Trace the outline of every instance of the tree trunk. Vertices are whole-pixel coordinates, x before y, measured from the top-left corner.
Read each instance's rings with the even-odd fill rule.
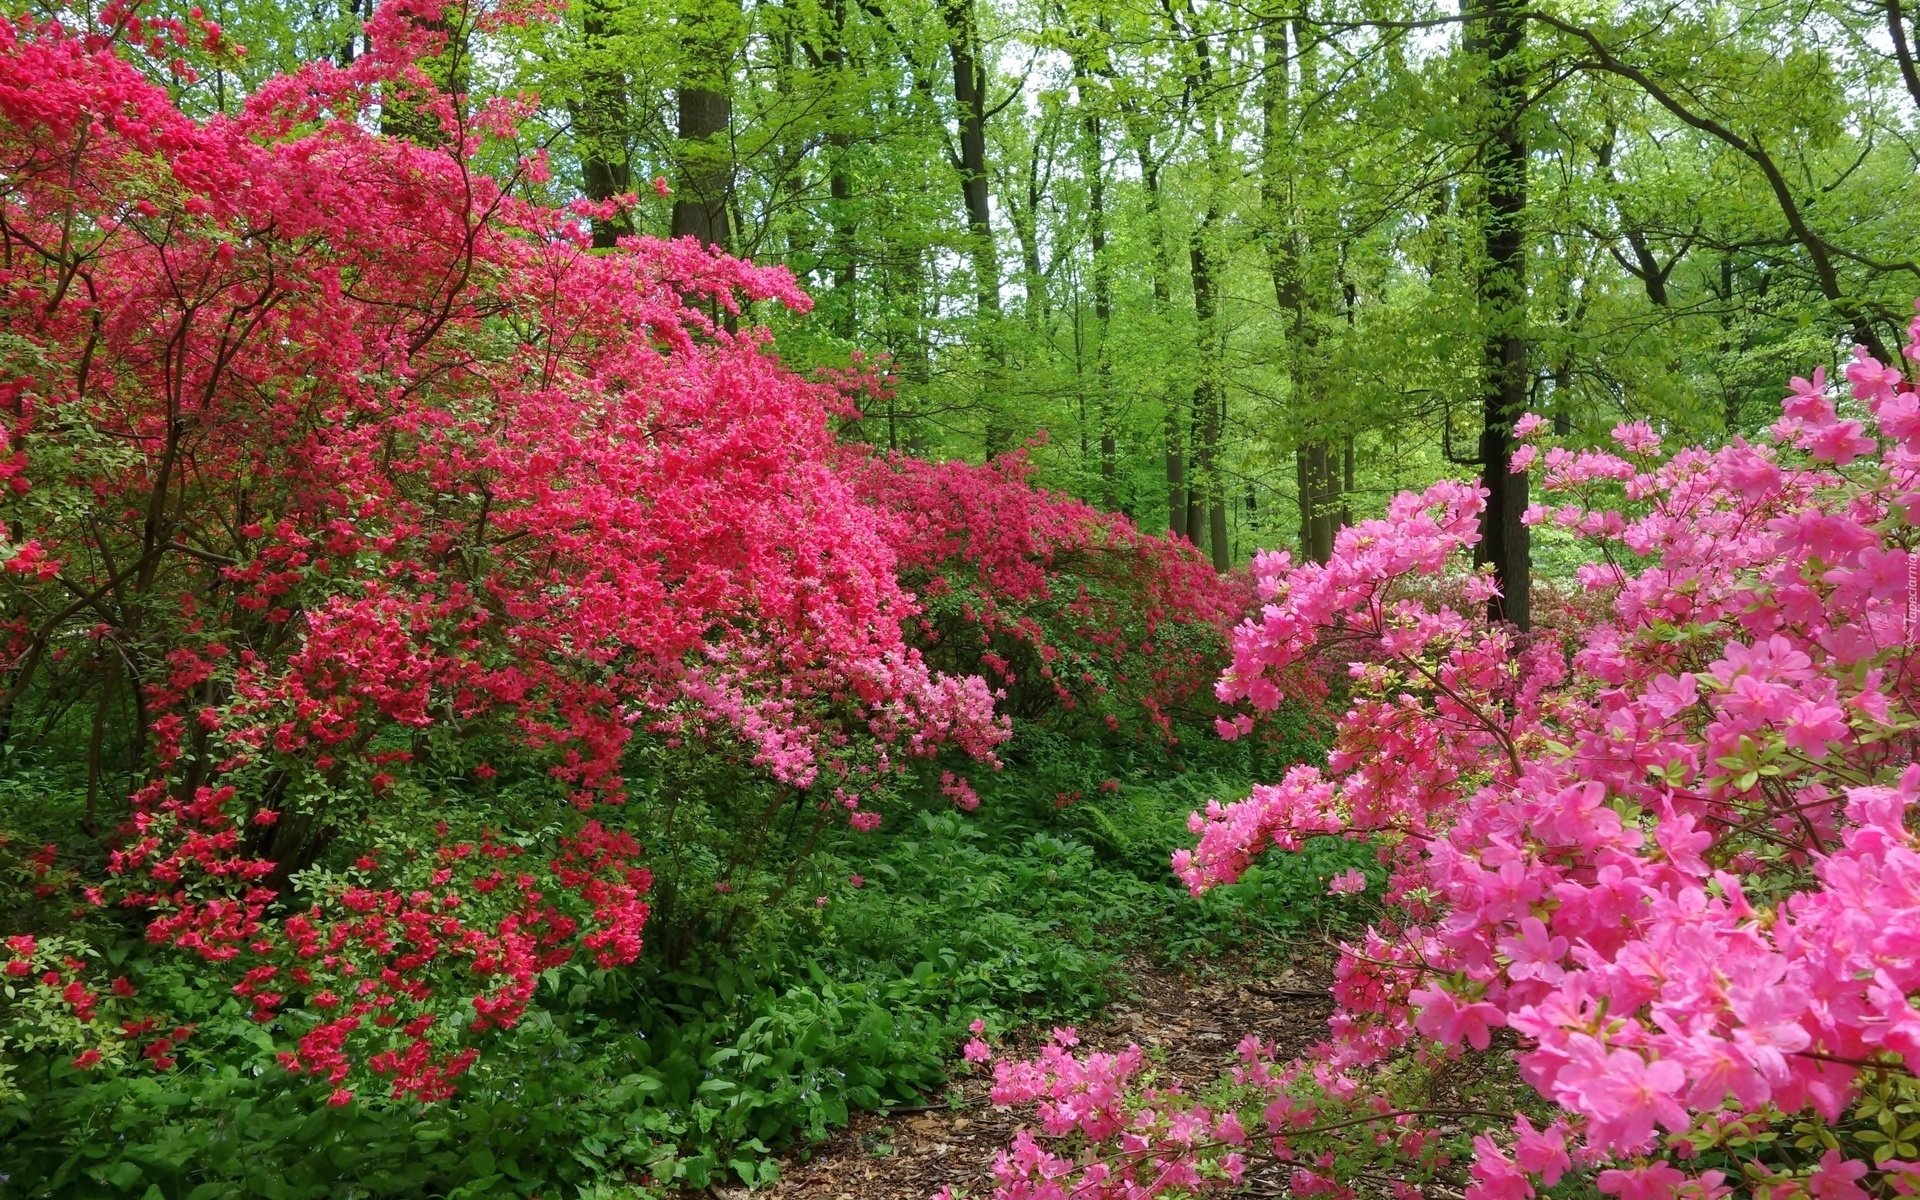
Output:
[[[590,200],[603,201],[632,191],[627,139],[627,77],[612,61],[613,50],[607,45],[606,12],[603,2],[590,3],[582,17],[588,65],[584,74],[582,96],[574,114],[582,169],[583,192]],[[592,244],[597,248],[612,248],[619,237],[634,232],[629,213],[622,212],[610,219],[595,219],[592,223]]]
[[[1159,167],[1152,152],[1152,134],[1135,114],[1129,110],[1128,133],[1144,187],[1152,253],[1150,257],[1150,284],[1155,315],[1162,315],[1169,309],[1171,299],[1169,278],[1172,272],[1165,236]],[[1180,401],[1167,396],[1163,432],[1168,534],[1185,537],[1188,491]]]
[[[1207,477],[1210,466],[1204,446],[1203,418],[1196,402],[1189,406],[1186,424],[1187,439],[1186,460],[1189,466],[1182,534],[1197,548],[1206,549],[1206,507]],[[1197,402],[1205,383],[1195,382],[1195,394],[1189,399]]]
[[[958,156],[953,164],[959,176],[967,223],[970,257],[974,271],[976,322],[985,348],[988,373],[983,401],[986,414],[984,448],[990,458],[1011,448],[1013,431],[996,390],[1005,356],[1000,327],[1001,311],[999,262],[992,224],[985,137],[987,76],[984,64],[980,61],[973,0],[946,0],[941,11],[947,26],[958,132]]]
[[[1207,240],[1218,214],[1210,207],[1193,233],[1190,242],[1190,269],[1198,334],[1199,369],[1193,392],[1192,424],[1196,435],[1195,460],[1197,485],[1189,489],[1187,533],[1196,546],[1205,539],[1215,569],[1225,572],[1231,565],[1231,548],[1227,537],[1224,483],[1220,452],[1225,400],[1219,373],[1221,349],[1212,253]]]
[[[852,137],[841,117],[828,134],[829,205],[828,217],[832,232],[831,266],[831,328],[836,336],[850,342],[857,338],[857,215],[854,210],[851,159]],[[821,54],[822,63],[832,78],[835,89],[849,85],[846,75],[846,0],[829,0],[830,41]]]
[[[1328,442],[1319,439],[1296,450],[1296,470],[1300,499],[1300,541],[1303,555],[1312,561],[1325,563],[1331,554],[1334,536],[1341,522],[1340,482],[1335,472],[1334,457]]]
[[[1035,141],[1028,159],[1024,195],[1014,214],[1016,231],[1021,246],[1024,296],[1023,315],[1029,329],[1037,332],[1044,327],[1051,315],[1042,251],[1039,216],[1052,170],[1051,149],[1045,144],[1053,135],[1052,120],[1049,116],[1035,132]],[[1048,155],[1047,173],[1042,175],[1042,152]]]
[[[1492,565],[1502,595],[1489,603],[1490,615],[1526,630],[1530,625],[1530,534],[1521,519],[1528,503],[1528,476],[1508,469],[1514,446],[1513,425],[1526,406],[1528,374],[1524,221],[1527,193],[1527,149],[1520,125],[1527,81],[1521,57],[1525,23],[1511,0],[1475,0],[1467,10],[1468,49],[1483,57],[1487,70],[1488,134],[1483,152],[1484,198],[1481,221],[1484,250],[1478,285],[1484,323],[1482,429],[1479,445],[1482,486],[1489,492],[1475,561]]]
[[[1319,375],[1314,365],[1318,351],[1319,322],[1313,308],[1321,293],[1308,279],[1311,247],[1292,215],[1297,205],[1297,165],[1291,152],[1292,71],[1298,65],[1303,93],[1312,83],[1312,67],[1305,55],[1301,27],[1276,18],[1268,21],[1263,28],[1262,108],[1263,112],[1261,189],[1264,221],[1263,237],[1276,301],[1285,317],[1288,333],[1288,375],[1298,441],[1295,458],[1301,556],[1311,561],[1324,562],[1330,555],[1340,504],[1329,442],[1320,430],[1322,399],[1317,393]]]
[[[1343,461],[1341,499],[1339,514],[1339,527],[1343,528],[1352,524],[1353,520],[1351,498],[1355,491],[1355,440],[1353,434],[1349,433],[1343,439]]]
[[[673,237],[693,237],[704,245],[725,250],[731,243],[732,148],[729,140],[732,110],[730,86],[734,59],[744,34],[740,10],[729,0],[689,0],[680,10],[681,49],[680,80],[676,87],[679,175],[670,228]]]
[[[1907,19],[1903,13],[1899,0],[1885,0],[1886,25],[1902,78],[1910,97],[1916,106],[1920,106],[1920,69],[1917,69]]]
[[[1111,267],[1106,255],[1107,231],[1104,174],[1104,144],[1101,118],[1086,90],[1091,70],[1083,58],[1074,58],[1076,106],[1082,112],[1081,170],[1088,192],[1088,224],[1094,316],[1095,398],[1094,406],[1099,433],[1099,466],[1103,507],[1112,510],[1118,507],[1117,439],[1114,421],[1111,368],[1107,339],[1112,314]]]
[[[1187,516],[1188,490],[1185,472],[1185,458],[1177,405],[1169,404],[1166,414],[1165,443],[1165,471],[1167,487],[1168,519],[1168,532],[1174,536],[1189,537]]]
[[[683,86],[677,89],[678,133],[684,155],[680,182],[673,208],[671,229],[672,237],[694,237],[704,245],[724,249],[731,238],[727,191],[731,183],[724,137],[730,126],[731,100],[725,92],[699,86]]]
[[[829,136],[830,177],[829,182],[830,200],[829,217],[832,228],[832,301],[831,328],[837,337],[850,342],[856,340],[858,327],[857,274],[857,227],[853,207],[852,183],[848,163],[851,140],[843,131]]]

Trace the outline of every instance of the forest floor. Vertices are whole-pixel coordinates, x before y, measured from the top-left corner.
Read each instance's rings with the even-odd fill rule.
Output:
[[[1135,1042],[1190,1088],[1205,1085],[1236,1061],[1238,1043],[1248,1032],[1276,1042],[1284,1061],[1324,1037],[1331,1003],[1322,973],[1301,965],[1276,971],[1270,965],[1210,963],[1184,971],[1138,961],[1128,964],[1126,996],[1112,1004],[1102,1019],[1077,1026],[1081,1051],[1118,1051]],[[1008,1145],[1031,1111],[997,1110],[989,1103],[990,1070],[955,1077],[946,1103],[857,1114],[848,1126],[826,1141],[788,1154],[778,1182],[752,1193],[756,1200],[924,1200],[948,1184],[973,1197],[991,1196],[994,1153]],[[1272,1179],[1249,1173],[1249,1195],[1284,1195],[1277,1164],[1266,1164]],[[1006,1048],[1017,1054],[1036,1052],[1049,1031],[1035,1028],[1013,1038]],[[722,1200],[744,1200],[748,1192],[743,1188],[710,1191]]]

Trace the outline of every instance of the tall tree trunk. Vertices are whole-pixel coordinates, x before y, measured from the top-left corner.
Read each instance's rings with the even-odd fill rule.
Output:
[[[1528,177],[1527,150],[1521,125],[1527,81],[1522,56],[1525,22],[1511,0],[1472,0],[1466,10],[1469,51],[1481,57],[1487,70],[1485,91],[1489,120],[1483,152],[1482,264],[1478,283],[1484,331],[1482,426],[1479,447],[1482,486],[1489,492],[1475,561],[1492,565],[1502,596],[1490,603],[1490,614],[1525,630],[1530,626],[1530,533],[1521,519],[1528,503],[1528,476],[1508,469],[1514,446],[1513,425],[1526,406],[1528,377],[1527,300],[1524,225]]]
[[[826,140],[829,180],[828,222],[831,228],[831,328],[836,336],[850,342],[857,337],[857,215],[854,208],[851,154],[853,139],[844,116],[836,118]],[[836,90],[852,85],[846,70],[846,0],[828,0],[827,13],[829,23],[828,44],[822,48],[821,61]]]
[[[1355,491],[1355,439],[1352,433],[1347,433],[1343,440],[1343,462],[1341,503],[1339,522],[1342,528],[1351,525],[1353,521],[1351,498]]]
[[[969,254],[974,272],[976,321],[985,346],[988,374],[983,401],[986,410],[985,451],[990,458],[1011,448],[1012,430],[997,390],[1005,356],[1000,320],[1001,313],[999,260],[992,225],[985,137],[987,72],[980,55],[973,0],[945,0],[941,9],[946,24],[956,110],[958,155],[953,164],[959,176],[968,232]]]
[[[1170,306],[1171,297],[1169,280],[1172,270],[1167,251],[1159,166],[1152,152],[1152,136],[1138,117],[1128,120],[1128,132],[1144,186],[1152,249],[1150,260],[1150,283],[1156,315],[1164,315]],[[1164,429],[1164,463],[1169,535],[1185,536],[1188,494],[1180,401],[1167,396]]]
[[[1916,68],[1912,40],[1909,35],[1908,20],[1902,10],[1900,0],[1885,0],[1886,24],[1889,38],[1892,43],[1902,79],[1911,98],[1916,106],[1920,106],[1920,69]]]
[[[1012,211],[1015,228],[1021,247],[1024,298],[1023,316],[1030,330],[1040,331],[1052,315],[1041,242],[1040,213],[1051,177],[1053,148],[1050,143],[1054,133],[1054,117],[1049,113],[1035,131],[1035,139],[1027,163],[1024,194]],[[1042,171],[1043,153],[1046,158],[1046,172]]]
[[[1178,413],[1178,405],[1169,403],[1165,420],[1165,474],[1167,489],[1168,519],[1168,532],[1172,535],[1189,539],[1187,508],[1189,492],[1185,471],[1186,458],[1181,438],[1182,431]]]
[[[1197,548],[1206,549],[1206,516],[1207,478],[1210,465],[1205,446],[1204,422],[1199,403],[1207,391],[1207,383],[1197,380],[1190,401],[1186,422],[1187,441],[1186,460],[1189,465],[1183,526],[1183,535]]]
[[[590,200],[603,201],[632,191],[626,121],[628,80],[616,64],[607,38],[607,11],[603,0],[590,0],[582,18],[587,62],[581,98],[573,113],[582,168],[583,191]],[[611,218],[592,221],[592,244],[597,248],[611,248],[619,237],[633,233],[630,215],[624,211]]]
[[[925,248],[914,242],[894,243],[889,255],[889,265],[883,284],[887,301],[886,344],[905,382],[921,388],[932,379],[931,346],[928,334],[928,274]]]
[[[851,139],[845,132],[837,132],[829,136],[830,175],[829,180],[829,218],[832,229],[832,330],[837,337],[847,341],[856,340],[858,327],[857,274],[857,228],[849,163]]]
[[[1208,546],[1214,567],[1223,572],[1231,566],[1230,547],[1227,535],[1223,472],[1220,457],[1224,403],[1220,374],[1221,339],[1212,250],[1208,240],[1218,213],[1210,206],[1192,235],[1190,243],[1190,270],[1198,335],[1199,368],[1193,392],[1192,422],[1195,433],[1195,485],[1189,489],[1187,535],[1194,544]]]
[[[1297,156],[1292,152],[1293,71],[1298,68],[1302,95],[1313,86],[1312,66],[1305,52],[1301,24],[1273,17],[1262,28],[1262,107],[1263,111],[1261,188],[1264,220],[1263,235],[1276,301],[1286,320],[1288,347],[1288,379],[1298,438],[1295,460],[1301,554],[1310,561],[1325,562],[1330,555],[1339,511],[1339,484],[1333,470],[1330,444],[1320,428],[1322,399],[1317,393],[1319,322],[1315,307],[1321,299],[1319,286],[1308,278],[1311,247],[1293,215],[1299,205]]]
[[[1328,441],[1320,438],[1295,451],[1301,498],[1301,542],[1303,555],[1316,562],[1326,562],[1331,555],[1334,536],[1342,521],[1341,488],[1335,465],[1335,456]]]
[[[1088,192],[1087,220],[1094,320],[1093,330],[1095,366],[1095,408],[1099,441],[1099,466],[1103,506],[1110,510],[1118,508],[1118,457],[1112,393],[1111,364],[1107,341],[1112,313],[1111,267],[1106,252],[1108,238],[1104,174],[1105,169],[1104,136],[1099,112],[1087,91],[1092,72],[1084,56],[1074,57],[1076,107],[1081,111],[1080,170]]]
[[[1226,186],[1231,168],[1227,163],[1210,37],[1201,32],[1191,0],[1184,0],[1183,9],[1194,24],[1191,30],[1182,29],[1179,14],[1170,4],[1166,8],[1177,32],[1184,35],[1193,56],[1187,86],[1196,103],[1207,168],[1207,193],[1204,213],[1189,238],[1190,279],[1194,297],[1197,367],[1189,422],[1193,445],[1194,478],[1188,488],[1187,533],[1194,545],[1207,545],[1215,568],[1224,572],[1231,563],[1221,448],[1226,396],[1221,370],[1225,344],[1218,313],[1213,237],[1219,218],[1219,195]]]
[[[345,36],[335,53],[335,61],[342,67],[351,65],[366,42],[362,23],[372,15],[370,0],[339,0],[340,9],[350,20]],[[316,15],[320,15],[320,10],[316,10]]]
[[[681,59],[676,94],[679,177],[672,214],[671,236],[695,238],[704,245],[726,250],[731,242],[732,149],[729,138],[732,112],[731,87],[734,58],[744,37],[742,14],[733,0],[684,0],[679,13]]]

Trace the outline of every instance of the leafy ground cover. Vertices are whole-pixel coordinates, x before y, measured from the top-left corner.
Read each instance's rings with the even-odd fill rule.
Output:
[[[1264,1029],[1299,1053],[1319,1037],[1330,1010],[1329,978],[1313,968],[1329,964],[1302,945],[1290,954],[1288,969],[1276,971],[1271,960],[1220,959],[1201,965],[1190,959],[1177,966],[1149,959],[1126,963],[1127,994],[1094,1018],[1071,1026],[1079,1046],[1090,1052],[1117,1053],[1129,1045],[1144,1046],[1163,1075],[1197,1084],[1213,1079],[1233,1064],[1236,1043],[1246,1029]],[[918,1200],[943,1187],[980,1192],[992,1189],[994,1161],[1026,1119],[1026,1114],[992,1104],[992,1073],[978,1070],[958,1076],[945,1093],[929,1104],[897,1107],[857,1116],[845,1130],[785,1164],[781,1177],[765,1194],[777,1200]],[[1275,1163],[1250,1175],[1254,1194],[1278,1194],[1286,1175]],[[1033,1051],[1051,1035],[1049,1026],[1020,1031],[1012,1046]]]
[[[1115,1030],[1137,1025],[1140,980],[1171,980],[1166,964],[1264,946],[1270,963],[1295,941],[1313,945],[1346,910],[1325,892],[1328,879],[1371,858],[1333,841],[1197,903],[1154,861],[1101,845],[1062,822],[1024,815],[1014,772],[1003,795],[988,791],[977,814],[959,814],[941,800],[875,834],[853,836],[817,856],[819,896],[716,954],[616,971],[569,965],[543,975],[537,1013],[492,1047],[456,1097],[429,1107],[365,1098],[335,1109],[295,1076],[237,1067],[281,1032],[253,1021],[239,997],[215,994],[143,957],[133,936],[102,951],[131,965],[141,991],[166,995],[196,1031],[168,1075],[103,1077],[30,1056],[20,1067],[48,1072],[32,1103],[3,1107],[11,1194],[339,1196],[344,1179],[363,1196],[530,1194],[563,1186],[588,1195],[632,1195],[636,1184],[691,1186],[772,1182],[789,1152],[834,1134],[860,1111],[944,1104],[957,1050],[974,1019],[1010,1031],[1108,1018]],[[1106,810],[1089,806],[1076,816],[1091,829],[1145,818],[1175,828],[1208,784],[1183,776],[1168,786],[1124,789]],[[1024,802],[1048,814],[1054,799],[1029,793]]]

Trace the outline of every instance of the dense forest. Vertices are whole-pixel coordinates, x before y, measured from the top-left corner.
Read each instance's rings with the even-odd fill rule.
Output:
[[[1603,4],[1309,0],[0,0],[0,1197],[733,1196],[1069,1200],[1240,1195],[1885,1198],[1920,1190],[1920,731],[1914,551],[1920,521],[1918,24],[1899,2]]]
[[[1898,4],[1618,5],[1584,13],[1518,6],[930,3],[592,3],[492,40],[460,29],[434,70],[463,89],[539,96],[519,137],[553,155],[547,200],[638,196],[594,223],[596,245],[630,232],[695,237],[758,263],[786,265],[816,300],[806,319],[778,322],[783,356],[802,367],[886,356],[890,390],[867,404],[850,435],[893,450],[981,459],[1047,437],[1033,455],[1044,481],[1201,545],[1221,569],[1287,540],[1324,559],[1335,527],[1406,487],[1510,454],[1505,425],[1530,408],[1579,438],[1643,417],[1690,438],[1749,433],[1770,421],[1779,380],[1856,341],[1885,360],[1920,282],[1905,212],[1920,101],[1911,19]],[[339,10],[245,3],[208,11],[251,53],[176,92],[188,112],[229,108],[262,78],[313,58],[350,59],[365,42],[353,0]],[[1486,474],[1511,542],[1526,501]],[[1526,548],[1493,542],[1487,555],[1522,563]]]

